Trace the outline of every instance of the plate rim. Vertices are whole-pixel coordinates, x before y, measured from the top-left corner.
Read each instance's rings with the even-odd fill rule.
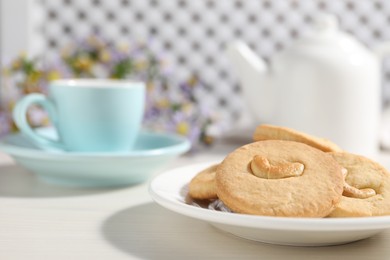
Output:
[[[166,192],[162,192],[156,189],[156,185],[167,176],[185,172],[194,167],[204,168],[218,162],[213,161],[205,163],[197,163],[168,170],[159,174],[150,180],[148,187],[150,194],[154,201],[164,207],[183,215],[213,223],[219,224],[262,229],[293,231],[311,231],[315,232],[328,231],[354,231],[374,230],[390,228],[390,216],[357,217],[337,218],[304,218],[282,217],[262,216],[214,211],[189,205],[165,196]],[[179,187],[170,184],[170,189],[178,189],[174,191],[180,196],[180,190],[185,186]],[[197,173],[193,172],[185,177],[189,179]],[[181,195],[181,199],[186,200]]]

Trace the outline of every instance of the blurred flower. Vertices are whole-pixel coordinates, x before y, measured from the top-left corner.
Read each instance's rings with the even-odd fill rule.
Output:
[[[41,92],[46,93],[49,81],[61,78],[99,78],[132,79],[144,81],[147,87],[146,103],[144,121],[145,127],[159,131],[175,132],[188,138],[195,148],[198,144],[211,144],[215,138],[210,135],[209,129],[215,129],[218,125],[215,117],[204,103],[200,102],[198,95],[205,86],[197,75],[191,75],[185,82],[176,82],[174,78],[174,69],[168,66],[168,62],[152,51],[150,44],[143,42],[132,44],[124,44],[114,45],[97,36],[93,36],[77,41],[62,49],[58,59],[45,65],[40,58],[28,58],[26,54],[22,54],[14,59],[3,71],[4,80],[1,84],[17,86],[20,94],[16,99],[14,95],[5,95],[8,100],[2,103],[9,104],[0,108],[0,134],[12,130],[13,124],[10,116],[13,105],[21,96],[33,92]],[[29,122],[34,126],[40,126],[48,124],[48,119],[46,113],[40,109],[32,108],[28,115]]]
[[[5,112],[6,111],[0,111],[0,136],[2,136],[6,134],[12,130],[12,119],[10,118],[10,114]]]
[[[190,126],[189,126],[187,122],[179,122],[176,126],[176,132],[182,135],[188,135]]]

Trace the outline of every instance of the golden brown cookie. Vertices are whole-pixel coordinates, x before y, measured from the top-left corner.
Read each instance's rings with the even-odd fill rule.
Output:
[[[331,212],[342,197],[344,179],[342,175],[342,168],[330,155],[305,144],[297,142],[277,140],[266,140],[252,143],[241,147],[229,154],[223,161],[217,169],[216,180],[217,196],[233,211],[239,213],[272,216],[307,217],[325,217]]]
[[[274,126],[275,125],[262,124],[257,127],[254,133],[253,138],[254,141],[271,140],[279,140],[294,141],[304,143],[325,152],[339,152],[343,151],[342,149],[332,142],[326,139],[315,137],[286,127]]]
[[[193,178],[189,184],[189,194],[192,198],[197,199],[213,199],[217,198],[217,196],[215,184],[215,178],[216,170],[219,164],[215,164],[205,169],[200,172]]]
[[[390,215],[390,174],[383,166],[363,156],[351,154],[345,152],[341,153],[329,153],[340,165],[346,169],[346,175],[345,179],[346,183],[342,199],[336,206],[335,210],[330,213],[329,217],[354,217],[371,216]]]

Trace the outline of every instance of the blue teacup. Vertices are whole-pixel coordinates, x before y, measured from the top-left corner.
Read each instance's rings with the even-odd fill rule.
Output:
[[[21,131],[41,148],[48,150],[58,149],[70,151],[87,152],[120,152],[129,151],[135,142],[140,129],[144,112],[145,94],[145,83],[135,81],[103,79],[71,79],[69,80],[57,80],[50,83],[48,97],[41,94],[30,94],[21,99],[17,104],[13,112],[14,121]],[[50,119],[58,133],[59,140],[51,140],[36,133],[28,123],[26,116],[27,110],[32,105],[38,105],[47,111]]]

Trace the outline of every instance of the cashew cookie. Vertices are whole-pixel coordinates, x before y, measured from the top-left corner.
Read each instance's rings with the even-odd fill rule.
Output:
[[[329,217],[356,217],[371,216],[390,215],[390,173],[381,165],[365,157],[344,152],[340,153],[330,153],[331,156],[344,168],[345,180],[344,190],[342,198],[336,207],[335,210],[330,213]]]
[[[275,125],[262,124],[257,127],[253,135],[253,141],[272,140],[281,140],[301,142],[325,152],[339,152],[343,151],[341,148],[332,142],[326,139],[321,138],[312,136],[286,127],[274,126]]]
[[[342,197],[344,179],[342,173],[342,168],[330,155],[303,143],[279,140],[268,140],[256,142],[240,147],[228,155],[219,166],[216,173],[215,182],[219,199],[234,212],[257,215],[295,217],[325,217],[333,210]]]
[[[215,177],[217,168],[220,164],[215,164],[205,169],[200,172],[190,181],[189,186],[189,194],[192,198],[197,199],[213,199],[217,198],[217,196],[215,184]]]

